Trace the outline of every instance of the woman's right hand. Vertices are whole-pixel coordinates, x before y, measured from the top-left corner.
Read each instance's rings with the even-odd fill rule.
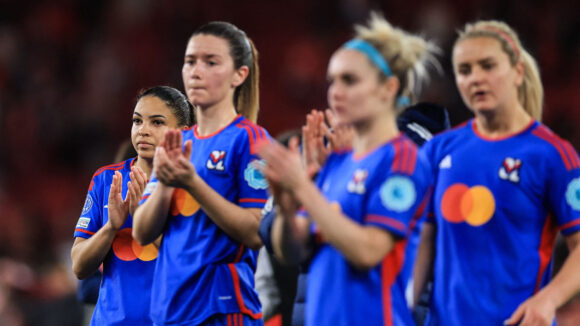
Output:
[[[192,145],[191,141],[186,141],[184,150],[182,147],[182,134],[180,130],[168,130],[162,143],[157,147],[154,159],[154,167],[155,175],[160,182],[171,187],[187,188],[191,183],[193,179],[197,174],[195,168],[190,160],[192,149]]]

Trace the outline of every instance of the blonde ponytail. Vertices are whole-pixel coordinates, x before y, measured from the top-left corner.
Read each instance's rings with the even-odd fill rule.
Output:
[[[398,78],[401,85],[398,94],[397,108],[401,110],[410,104],[416,101],[417,95],[420,90],[421,84],[429,79],[427,67],[429,63],[440,71],[441,67],[435,56],[440,52],[439,48],[434,44],[417,35],[413,35],[399,28],[393,26],[381,15],[373,11],[366,26],[360,25],[355,26],[355,38],[364,40],[369,43],[377,50],[378,50],[392,71],[392,74]],[[382,78],[386,78],[385,74],[381,74]]]

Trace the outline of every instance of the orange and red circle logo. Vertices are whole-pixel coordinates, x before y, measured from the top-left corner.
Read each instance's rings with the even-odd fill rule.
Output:
[[[455,223],[465,222],[473,226],[480,226],[486,223],[492,218],[495,211],[495,200],[493,195],[487,187],[479,185],[471,187],[461,183],[455,183],[446,189],[441,200],[441,209],[444,219],[450,222]]]
[[[200,206],[198,202],[184,189],[179,188],[174,191],[171,203],[171,208],[170,206],[171,214],[174,216],[180,215],[185,216],[191,216],[199,210]]]
[[[119,231],[116,236],[112,246],[113,251],[116,257],[124,261],[132,261],[136,259],[139,259],[143,261],[151,261],[157,258],[158,254],[158,248],[153,244],[149,244],[143,247],[132,238],[132,228],[126,228]]]

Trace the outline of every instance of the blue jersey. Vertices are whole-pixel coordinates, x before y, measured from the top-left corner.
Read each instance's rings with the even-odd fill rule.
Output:
[[[475,122],[471,120],[453,130],[435,137],[422,148],[432,163],[436,179],[431,209],[434,215],[427,220],[436,224],[436,234],[433,295],[428,325],[501,325],[521,303],[534,294],[548,282],[553,243],[558,229],[566,236],[580,229],[580,160],[570,144],[562,140],[541,123],[533,121],[522,131],[501,139],[489,139],[477,132]]]
[[[151,308],[152,317],[156,325],[189,325],[198,324],[216,314],[242,313],[256,319],[261,318],[261,306],[254,288],[254,274],[256,266],[257,251],[249,249],[230,237],[216,225],[200,207],[196,200],[183,189],[177,188],[173,195],[155,272],[156,276],[153,285]],[[200,177],[211,187],[227,200],[244,208],[263,208],[267,200],[267,182],[255,166],[260,162],[256,155],[258,143],[270,137],[265,130],[239,115],[233,122],[213,135],[202,137],[197,135],[195,127],[183,131],[184,141],[191,140],[193,151],[191,161]],[[142,201],[146,200],[157,184],[157,180],[153,177],[146,190]]]
[[[401,272],[404,261],[406,241],[411,226],[425,205],[425,193],[431,182],[430,168],[426,159],[417,153],[416,146],[405,136],[400,136],[363,157],[357,157],[352,152],[331,154],[317,179],[317,185],[334,208],[342,211],[345,216],[362,225],[378,227],[387,231],[396,239],[393,249],[377,266],[365,271],[358,270],[346,260],[342,253],[321,238],[315,224],[312,229],[316,245],[309,270],[306,297],[306,325],[389,325],[414,325],[410,312],[405,301],[404,290],[406,281]]]
[[[90,325],[153,325],[149,315],[149,310],[151,294],[151,286],[157,253],[157,248],[153,245],[141,246],[132,237],[132,219],[130,215],[115,237],[111,250],[103,262],[103,276],[99,292],[99,296]],[[75,237],[89,238],[108,222],[108,211],[107,207],[110,189],[114,173],[119,170],[123,178],[122,195],[124,199],[127,192],[127,183],[130,179],[129,174],[135,158],[123,162],[102,167],[95,172],[91,181],[85,203],[74,233]]]

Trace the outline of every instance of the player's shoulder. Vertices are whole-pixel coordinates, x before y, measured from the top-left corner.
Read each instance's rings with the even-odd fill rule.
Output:
[[[580,168],[580,160],[574,147],[567,141],[561,138],[548,127],[543,124],[538,122],[530,131],[532,141],[529,146],[544,153],[554,154],[552,155],[544,155],[546,157],[563,163],[567,170],[570,170]]]
[[[235,120],[230,129],[233,135],[227,133],[227,140],[249,144],[251,154],[257,154],[258,145],[260,142],[268,140],[270,136],[266,129],[259,125],[249,120],[242,116],[240,116]]]
[[[434,146],[452,141],[452,140],[464,137],[469,134],[472,134],[472,127],[473,119],[470,119],[459,124],[455,126],[436,135],[431,139],[425,143],[425,145]]]
[[[99,183],[106,179],[111,178],[113,174],[117,171],[123,172],[130,171],[131,166],[136,158],[132,158],[127,160],[120,162],[103,166],[96,170],[93,175],[91,181],[89,188],[89,191],[93,187],[95,183]]]

